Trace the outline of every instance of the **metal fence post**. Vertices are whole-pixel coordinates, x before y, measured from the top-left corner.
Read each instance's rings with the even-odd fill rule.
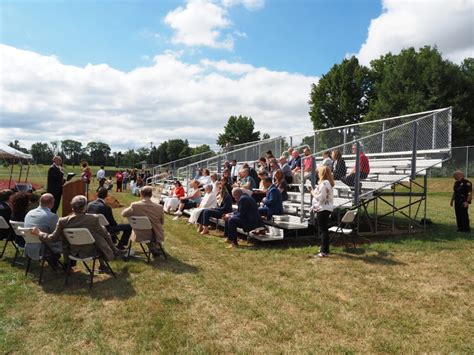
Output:
[[[313,151],[311,152],[315,153],[316,151],[316,138],[317,134],[318,133],[314,132],[313,148]]]
[[[347,136],[347,128],[343,128],[343,141],[344,147],[343,145],[343,150],[342,154],[344,155],[346,154],[346,150]]]
[[[416,176],[416,172],[417,152],[417,146],[418,124],[417,122],[413,122],[413,146],[412,150],[411,169],[411,177],[410,175],[411,180],[415,180]]]
[[[466,160],[465,177],[467,178],[469,174],[469,146],[467,146],[466,149]]]
[[[300,171],[301,173],[301,183],[300,187],[301,195],[301,201],[300,206],[301,212],[300,221],[303,222],[304,218],[304,212],[305,214],[304,207],[304,179],[304,161],[306,157],[302,157],[301,162],[301,167]]]
[[[221,172],[221,158],[222,157],[218,156],[217,161],[217,173],[220,174]]]
[[[356,143],[356,147],[355,168],[355,175],[354,196],[354,204],[358,206],[360,199],[360,185],[359,187],[360,181],[360,153],[361,149],[359,140]]]
[[[385,120],[382,124],[382,130],[381,147],[381,152],[384,152],[385,144],[385,129],[386,127]]]
[[[434,114],[433,117],[433,123],[432,140],[432,149],[435,149],[436,147],[436,137],[437,119],[437,114]]]
[[[452,109],[450,106],[448,113],[448,146],[450,154],[451,154],[452,146]]]
[[[290,136],[290,147],[293,147],[293,138],[294,137]]]

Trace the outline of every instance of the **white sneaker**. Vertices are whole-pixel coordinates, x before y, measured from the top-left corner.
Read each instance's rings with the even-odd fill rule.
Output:
[[[328,256],[328,254],[321,252],[319,252],[316,256],[316,257],[321,258],[329,257]]]
[[[174,213],[174,215],[179,216],[181,216],[183,214],[182,211],[178,210]]]

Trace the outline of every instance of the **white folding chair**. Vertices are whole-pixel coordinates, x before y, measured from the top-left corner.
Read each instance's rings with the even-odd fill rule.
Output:
[[[152,226],[150,221],[147,216],[132,216],[127,219],[133,230],[152,230]],[[149,244],[152,240],[147,240],[138,242],[140,245],[147,259],[147,263],[149,263],[151,256],[151,252],[146,250],[145,245]],[[163,248],[161,243],[157,241],[158,248],[163,255],[166,260],[167,256]],[[130,257],[130,253],[132,246],[132,241],[130,238],[128,250],[128,254]]]
[[[40,268],[39,283],[40,285],[43,277],[44,264],[47,259],[45,254],[47,249],[53,254],[51,250],[46,246],[48,245],[41,241],[37,235],[32,234],[31,228],[18,227],[18,230],[22,232],[23,237],[25,241],[25,255],[27,259],[27,263],[25,272],[25,276],[29,275],[28,274],[32,258],[28,254],[26,250],[28,244],[33,245],[41,245],[38,262],[40,263]],[[54,266],[50,264],[50,265],[55,271],[56,269]],[[62,265],[59,261],[57,262]]]
[[[12,262],[12,266],[14,266],[17,262],[17,258],[22,255],[24,254],[24,246],[19,245],[14,239],[11,242],[15,249],[15,254]],[[24,227],[24,222],[14,221],[10,220],[10,224],[16,236],[23,238],[23,234],[21,230],[19,230],[19,228]],[[19,263],[17,264],[21,265],[23,264]]]
[[[90,276],[90,288],[92,288],[95,269],[96,260],[101,259],[105,263],[107,267],[110,271],[114,278],[116,278],[116,276],[109,264],[98,252],[96,248],[96,253],[93,255],[88,257],[82,258],[72,255],[71,254],[67,255],[68,260],[66,268],[66,278],[65,283],[68,283],[69,270],[70,266],[70,260],[82,262],[88,271]],[[72,246],[90,245],[94,245],[95,241],[89,230],[86,228],[66,228],[63,232],[66,239],[68,243]],[[87,262],[89,262],[92,261],[92,268],[89,268]]]
[[[356,249],[356,245],[354,237],[354,229],[352,228],[352,224],[353,224],[357,215],[357,210],[348,210],[344,215],[341,220],[339,224],[337,226],[333,226],[328,229],[329,232],[341,235],[351,236],[354,247]]]
[[[5,252],[7,246],[10,241],[11,235],[10,237],[9,231],[11,227],[10,226],[4,218],[3,216],[0,216],[0,230],[4,231],[7,230],[5,241],[0,258],[3,258],[3,256]]]
[[[105,216],[102,214],[90,213],[86,213],[87,215],[91,215],[97,217],[98,217],[100,225],[104,227],[108,227],[109,225],[109,223]]]

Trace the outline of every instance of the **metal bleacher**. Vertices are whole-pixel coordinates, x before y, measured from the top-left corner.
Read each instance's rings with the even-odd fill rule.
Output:
[[[193,162],[177,169],[179,178],[185,182],[191,178],[198,167],[206,167],[214,172],[220,173],[225,160],[236,159],[239,163],[247,162],[251,165],[268,150],[272,150],[275,156],[279,156],[289,147],[312,147],[313,154],[302,159],[315,159],[310,179],[305,179],[303,173],[301,183],[291,185],[288,201],[284,202],[285,215],[275,217],[267,223],[269,231],[266,235],[257,235],[250,233],[250,237],[265,241],[276,240],[308,233],[314,217],[311,212],[312,197],[307,187],[314,184],[316,180],[316,164],[322,160],[322,152],[340,149],[349,171],[353,168],[359,172],[358,151],[363,151],[370,161],[370,174],[356,183],[359,188],[350,187],[337,180],[334,188],[335,206],[337,210],[358,209],[357,231],[361,233],[374,234],[387,230],[387,224],[392,232],[400,231],[395,225],[396,216],[406,219],[409,233],[419,226],[424,227],[420,220],[426,220],[426,184],[427,170],[439,168],[451,155],[451,136],[452,112],[450,108],[436,110],[320,130],[286,137],[279,137],[249,145],[205,159]],[[396,202],[398,198],[407,200],[401,208]],[[390,224],[382,220],[387,217],[391,218]],[[419,218],[422,209],[424,219]],[[352,147],[356,148],[356,153],[352,153]],[[369,212],[370,205],[373,210]]]

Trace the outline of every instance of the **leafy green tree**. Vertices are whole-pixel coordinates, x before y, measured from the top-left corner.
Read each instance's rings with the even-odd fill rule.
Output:
[[[211,150],[210,146],[206,144],[202,144],[202,145],[197,146],[193,148],[191,148],[191,155],[200,154],[206,153],[211,151]]]
[[[369,120],[435,109],[444,107],[453,106],[453,139],[455,145],[472,143],[472,120],[474,116],[474,97],[472,67],[472,58],[465,60],[461,66],[444,59],[436,48],[425,46],[417,51],[413,48],[406,49],[395,55],[389,53],[371,62],[374,84],[374,94],[366,119]]]
[[[166,141],[160,144],[157,149],[157,160],[158,164],[163,164],[170,161],[168,155],[168,142]]]
[[[87,151],[90,154],[91,160],[90,164],[95,165],[105,165],[107,161],[107,159],[111,152],[111,149],[109,145],[105,143],[101,142],[89,142],[86,147]]]
[[[254,121],[251,117],[243,116],[239,115],[238,117],[234,116],[231,116],[228,121],[224,128],[224,133],[218,135],[217,144],[223,148],[229,144],[234,145],[249,142],[255,141],[260,139],[260,131],[254,131],[255,125]]]
[[[65,140],[61,141],[61,149],[63,153],[67,160],[66,162],[74,165],[75,164],[79,164],[80,162],[81,155],[82,149],[82,143],[77,141],[68,139],[69,140]]]
[[[137,149],[136,153],[139,161],[147,161],[149,157],[150,153],[150,149],[146,147],[142,147],[138,149]]]
[[[174,140],[169,140],[167,146],[167,154],[169,161],[173,161],[191,155],[191,149],[187,140],[177,139],[172,139]]]
[[[29,153],[28,149],[21,147],[20,142],[18,140],[14,140],[14,141],[9,143],[8,145],[13,148],[24,153]]]
[[[51,141],[50,144],[51,150],[53,153],[54,154],[58,154],[59,152],[60,142],[58,141]]]
[[[48,164],[52,161],[53,155],[53,153],[51,149],[47,143],[38,142],[33,144],[32,145],[30,151],[33,156],[34,161],[38,164]]]
[[[266,133],[265,132],[262,136],[262,140],[270,139],[270,134]]]
[[[349,59],[344,59],[340,64],[336,64],[331,68],[327,74],[323,75],[317,84],[313,84],[311,90],[309,103],[310,107],[310,117],[312,121],[314,129],[320,129],[356,123],[362,121],[363,117],[368,111],[369,101],[372,89],[372,83],[369,69],[360,65],[357,58],[353,56]]]

